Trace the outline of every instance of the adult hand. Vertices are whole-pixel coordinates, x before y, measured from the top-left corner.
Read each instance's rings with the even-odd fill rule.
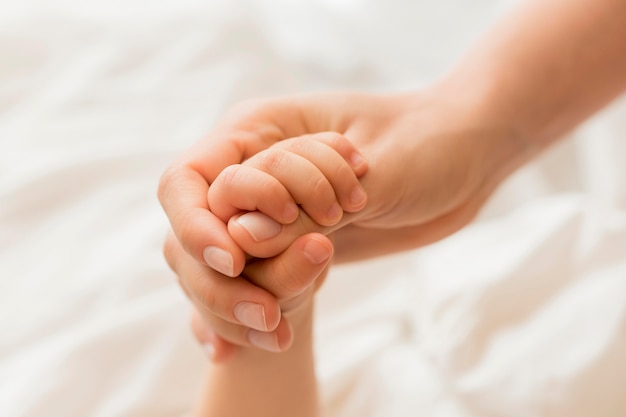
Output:
[[[159,190],[159,198],[171,222],[176,239],[169,239],[168,259],[207,322],[217,327],[215,318],[238,321],[230,312],[219,311],[211,304],[212,292],[222,292],[222,287],[242,280],[220,276],[219,283],[204,289],[199,283],[217,274],[206,266],[211,265],[227,275],[237,277],[244,269],[247,253],[257,257],[271,256],[267,248],[287,250],[281,256],[263,262],[296,262],[297,250],[293,249],[297,238],[308,232],[335,233],[335,257],[339,260],[354,260],[404,250],[433,242],[451,234],[470,221],[499,182],[528,153],[505,120],[477,100],[448,92],[444,86],[410,95],[380,96],[356,94],[326,94],[248,102],[235,107],[215,130],[178,159],[163,175]],[[368,205],[360,212],[346,214],[336,225],[321,227],[302,212],[295,223],[271,228],[281,231],[275,236],[258,242],[237,220],[226,225],[209,210],[207,200],[208,187],[226,166],[240,163],[276,142],[289,138],[325,131],[337,132],[350,140],[368,161],[369,171],[360,179],[368,195]],[[271,316],[269,330],[279,322],[279,305],[270,301],[272,291],[264,281],[257,283],[268,291],[264,299],[265,312]],[[206,247],[219,247],[228,259],[205,259]],[[289,283],[285,268],[277,272],[280,277],[266,277]],[[232,307],[245,298],[242,292],[233,292]],[[230,338],[233,343],[247,343],[241,338]],[[304,283],[313,283],[316,270]],[[241,248],[234,241],[231,235],[237,239]]]
[[[625,2],[588,0],[583,2],[543,1],[525,2],[490,30],[440,84],[421,93],[381,97],[368,95],[332,94],[251,102],[236,107],[212,133],[171,166],[162,177],[159,195],[177,238],[191,259],[204,264],[203,250],[211,244],[224,249],[223,264],[229,266],[227,274],[237,276],[245,266],[244,251],[256,256],[265,255],[267,241],[257,242],[236,222],[231,222],[227,229],[242,243],[243,249],[236,247],[224,224],[211,214],[206,203],[208,186],[225,166],[242,161],[279,140],[322,131],[338,132],[351,140],[368,160],[370,170],[361,180],[368,195],[368,204],[363,211],[345,216],[337,225],[321,228],[302,215],[297,222],[282,228],[270,246],[280,243],[286,248],[304,231],[336,232],[335,252],[337,260],[354,260],[424,245],[449,235],[470,221],[499,182],[513,170],[623,92],[626,85],[626,56],[623,52],[626,29],[622,19],[626,10]]]
[[[312,296],[313,292],[321,285],[325,276],[319,277],[327,268],[333,254],[333,246],[328,237],[315,233],[307,234],[296,239],[285,252],[278,256],[249,263],[244,270],[245,277],[227,277],[198,262],[183,250],[175,237],[170,233],[165,240],[164,253],[170,267],[177,275],[181,286],[195,307],[192,319],[194,333],[214,362],[226,361],[235,351],[235,346],[249,346],[273,352],[287,351],[293,341],[292,327],[282,314],[297,310],[301,303]]]
[[[464,100],[436,88],[419,94],[388,96],[349,94],[328,94],[248,102],[234,108],[213,132],[189,150],[165,172],[161,180],[159,196],[178,239],[186,251],[199,262],[206,263],[203,254],[205,248],[215,246],[225,249],[233,259],[233,270],[221,270],[228,275],[238,276],[245,264],[245,251],[255,256],[265,256],[264,248],[269,242],[255,242],[251,237],[243,252],[231,239],[224,224],[209,211],[206,196],[209,185],[226,166],[239,163],[280,140],[323,131],[339,132],[353,142],[369,162],[369,172],[361,179],[370,200],[365,210],[347,216],[335,226],[324,228],[317,226],[306,216],[292,225],[284,227],[282,233],[273,239],[283,239],[285,247],[304,231],[316,230],[325,233],[338,229],[336,255],[339,260],[361,258],[411,248],[441,239],[464,225],[472,218],[493,189],[515,164],[525,147],[506,123],[471,100]],[[230,229],[245,238],[235,226]]]

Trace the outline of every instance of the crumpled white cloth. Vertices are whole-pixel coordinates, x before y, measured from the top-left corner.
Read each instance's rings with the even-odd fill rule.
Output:
[[[332,89],[397,90],[421,87],[440,75],[507,6],[508,2],[482,1],[337,0],[125,1],[33,0],[0,4],[0,393],[1,417],[126,417],[187,415],[198,389],[204,360],[187,327],[188,305],[159,254],[167,223],[155,198],[158,177],[169,161],[205,133],[231,103],[250,97]],[[623,417],[626,413],[626,173],[626,102],[622,99],[509,180],[496,193],[475,223],[447,240],[415,252],[335,269],[318,297],[317,346],[324,416],[393,417],[397,416],[466,417],[518,416]]]

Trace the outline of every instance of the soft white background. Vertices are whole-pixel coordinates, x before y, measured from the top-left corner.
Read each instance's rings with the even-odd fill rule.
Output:
[[[495,1],[343,0],[156,1],[0,0],[0,417],[98,417],[185,416],[196,393],[204,361],[187,328],[188,305],[162,259],[159,246],[168,225],[154,196],[159,176],[169,161],[206,132],[231,103],[250,97],[328,90],[397,91],[421,87],[441,75],[509,4]],[[626,147],[626,103],[623,99],[507,182],[492,199],[477,222],[454,237],[414,253],[336,269],[320,295],[317,345],[325,415],[339,417],[428,416],[432,417],[553,416],[625,417],[626,413]]]

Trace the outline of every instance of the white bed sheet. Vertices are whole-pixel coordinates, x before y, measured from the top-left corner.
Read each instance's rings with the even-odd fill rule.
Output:
[[[188,306],[161,257],[160,246],[167,224],[154,195],[159,174],[175,155],[206,132],[224,109],[242,98],[339,88],[378,91],[420,87],[444,71],[485,27],[506,8],[507,2],[330,0],[203,1],[149,2],[145,0],[97,2],[35,0],[0,4],[0,398],[0,417],[98,417],[185,416],[196,393],[204,359],[187,329]],[[451,238],[420,251],[336,269],[319,296],[317,347],[325,416],[338,417],[427,416],[436,417],[547,416],[626,417],[626,167],[626,102],[622,99],[506,183],[492,199],[476,223]]]

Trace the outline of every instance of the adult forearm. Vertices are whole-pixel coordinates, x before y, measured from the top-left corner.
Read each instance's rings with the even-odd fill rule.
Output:
[[[612,100],[626,88],[626,0],[528,0],[506,15],[478,41],[449,73],[431,88],[413,94],[414,104],[399,119],[386,133],[385,138],[395,138],[394,146],[403,145],[403,154],[412,156],[417,172],[409,176],[412,182],[403,188],[418,198],[405,198],[382,221],[378,218],[377,231],[364,221],[338,234],[337,251],[339,259],[348,261],[426,245],[452,234],[472,219],[489,196],[507,176]],[[372,156],[369,182],[381,181],[394,165],[388,162],[379,171]],[[396,194],[382,192],[383,198],[377,197],[369,184],[367,189],[372,201],[391,201]],[[399,227],[392,227],[407,213],[415,213],[414,221]],[[402,176],[393,181],[395,189],[402,189]],[[406,143],[415,143],[418,151],[406,149]],[[384,160],[399,160],[394,154]]]
[[[491,115],[508,121],[519,136],[533,147],[542,148],[569,131],[620,94],[626,87],[626,0],[533,0],[520,5],[488,32],[460,62],[443,82],[449,89],[474,95]]]

